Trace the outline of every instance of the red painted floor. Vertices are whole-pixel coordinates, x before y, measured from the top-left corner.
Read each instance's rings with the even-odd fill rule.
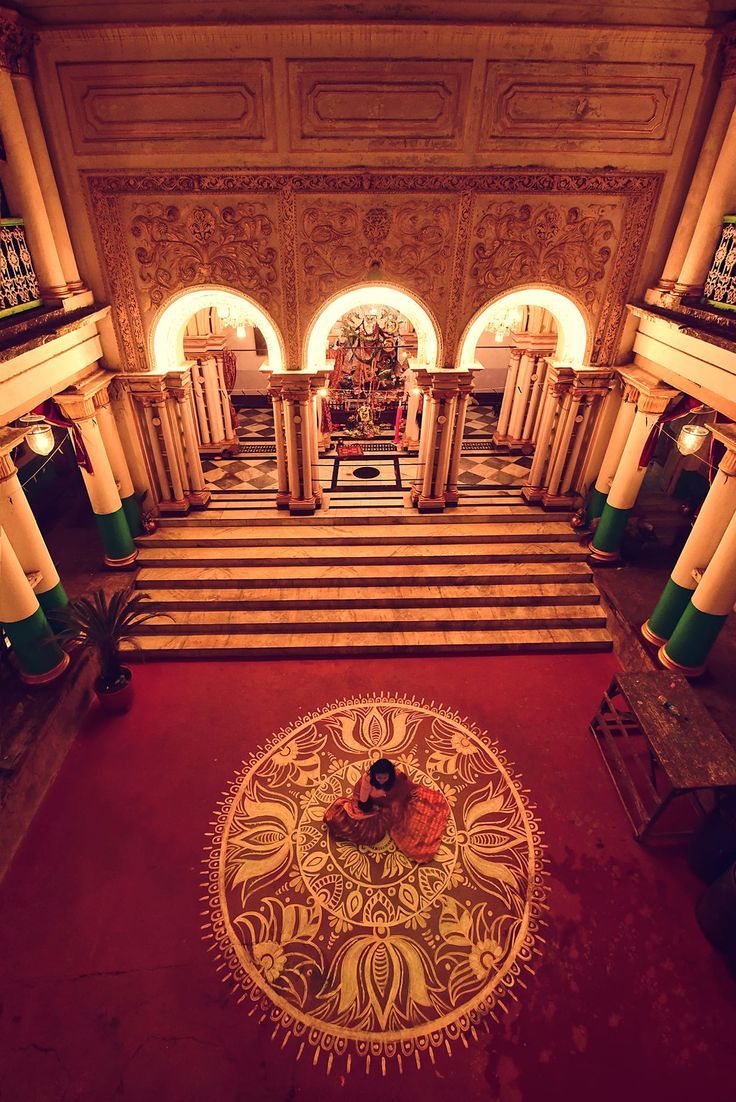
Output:
[[[615,664],[611,655],[532,657],[181,664],[136,666],[138,698],[132,714],[103,722],[91,714],[0,890],[3,951],[0,967],[1,1102],[130,1100],[134,1102],[329,1101],[342,1097],[523,1102],[731,1101],[736,1070],[736,986],[695,925],[692,907],[701,889],[677,851],[644,849],[636,844],[586,726]],[[431,700],[468,716],[497,739],[531,793],[547,842],[550,874],[547,944],[535,975],[502,1022],[456,1055],[384,1080],[355,1071],[348,1082],[278,1049],[221,982],[200,935],[200,863],[212,810],[243,758],[277,729],[337,698],[385,690]]]

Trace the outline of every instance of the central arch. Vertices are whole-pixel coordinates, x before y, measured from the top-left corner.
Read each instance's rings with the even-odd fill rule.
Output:
[[[321,306],[309,326],[305,340],[305,365],[309,371],[324,370],[327,365],[327,350],[330,331],[341,317],[353,310],[377,304],[390,307],[402,313],[412,324],[417,336],[417,367],[435,367],[441,364],[442,338],[438,324],[428,307],[409,292],[394,285],[371,282],[362,284],[338,293]]]
[[[548,288],[529,286],[503,294],[483,306],[470,321],[460,341],[457,366],[461,368],[472,368],[475,363],[475,352],[481,335],[495,314],[517,307],[539,306],[546,310],[555,318],[558,336],[555,358],[573,366],[580,365],[584,362],[590,342],[588,321],[579,306],[568,295]]]
[[[184,290],[172,296],[159,310],[152,323],[149,340],[150,359],[154,370],[163,372],[179,368],[185,362],[184,347],[184,335],[187,323],[199,310],[221,307],[243,312],[247,315],[249,323],[260,330],[266,343],[269,370],[284,371],[285,352],[283,339],[270,315],[252,299],[238,291],[222,286],[210,285]]]

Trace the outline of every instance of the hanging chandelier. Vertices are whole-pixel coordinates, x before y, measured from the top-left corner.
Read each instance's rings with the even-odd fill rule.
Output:
[[[37,454],[43,456],[49,455],[55,446],[55,440],[52,428],[44,418],[37,414],[26,414],[18,419],[21,424],[27,427],[25,440],[31,450]]]
[[[255,325],[245,311],[229,304],[224,306],[218,304],[216,308],[218,316],[223,327],[233,329],[239,339],[243,339],[246,335],[246,327]]]
[[[486,328],[490,332],[495,333],[495,341],[500,343],[511,331],[516,330],[521,326],[523,319],[523,307],[509,307],[493,312],[488,320]]]

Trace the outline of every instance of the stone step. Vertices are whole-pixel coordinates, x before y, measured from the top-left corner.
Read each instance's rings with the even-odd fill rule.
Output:
[[[328,657],[353,655],[370,656],[405,654],[429,654],[487,653],[491,654],[603,651],[612,650],[611,636],[604,627],[522,629],[495,631],[474,631],[448,630],[437,632],[418,631],[330,633],[188,635],[184,634],[142,635],[137,639],[139,650],[125,644],[126,660],[149,658],[190,659]]]
[[[391,564],[454,564],[463,568],[470,564],[509,562],[520,563],[542,561],[584,561],[588,556],[587,549],[569,540],[570,532],[564,535],[542,534],[524,543],[496,541],[485,543],[426,545],[391,544],[381,549],[376,547],[344,544],[291,547],[247,546],[223,546],[140,548],[139,558],[140,566],[163,566],[176,564],[182,568],[199,566],[244,567],[257,564],[271,567],[318,565],[329,567],[338,567],[349,564],[355,569]]]
[[[508,523],[551,522],[563,523],[569,519],[569,515],[563,513],[551,515],[542,509],[513,504],[498,505],[480,510],[464,512],[456,516],[452,512],[437,516],[408,512],[398,517],[391,515],[391,529],[398,523],[405,525],[416,524],[425,528],[427,523],[433,524],[431,539],[435,538],[435,531],[446,527],[450,530],[457,525],[493,524],[499,521]],[[386,525],[386,517],[383,513],[345,517],[337,516],[331,511],[297,519],[285,512],[280,515],[270,514],[258,523],[262,526],[270,522],[279,532],[285,527],[301,530],[346,525],[356,529]],[[184,517],[162,517],[159,521],[159,529],[180,528],[184,531],[191,528],[224,526],[239,527],[251,527],[254,523],[253,511],[239,508],[223,508],[210,509]],[[146,537],[145,542],[150,543],[150,537]]]
[[[422,579],[428,586],[488,585],[545,583],[590,582],[593,573],[587,562],[563,559],[524,563],[502,561],[495,564],[467,563],[460,569],[440,563],[394,563],[373,565],[369,574],[358,566],[346,561],[327,569],[322,565],[296,565],[291,561],[280,564],[277,577],[272,567],[267,565],[233,567],[184,565],[172,561],[163,566],[142,566],[137,575],[137,587],[141,589],[214,588],[240,589],[245,588],[272,589],[276,581],[281,589],[352,587],[373,587],[415,585]]]
[[[148,607],[152,611],[160,609],[167,612],[209,610],[283,609],[428,608],[485,608],[544,604],[565,605],[597,605],[601,598],[595,584],[571,580],[567,581],[531,584],[464,585],[442,586],[426,585],[348,586],[298,589],[254,588],[232,589],[206,588],[191,590],[185,588],[153,589]]]
[[[485,534],[492,543],[526,541],[562,542],[571,540],[573,533],[568,525],[546,520],[542,522],[520,518],[508,523],[508,517],[500,516],[498,522],[489,525],[487,533],[479,531],[476,525],[444,525],[439,520],[430,533],[424,528],[414,531],[403,528],[398,531],[395,525],[355,526],[346,521],[341,524],[312,526],[307,530],[297,524],[285,524],[265,533],[249,533],[242,528],[212,525],[192,525],[167,528],[137,540],[141,549],[208,547],[232,548],[283,547],[330,547],[334,545],[349,547],[399,544],[403,546],[426,546],[429,539],[432,546],[448,544],[476,544]]]
[[[606,627],[606,615],[597,605],[574,606],[536,605],[527,607],[498,607],[454,609],[406,608],[399,617],[391,608],[362,608],[346,610],[320,609],[223,610],[176,612],[172,617],[163,612],[160,619],[140,627],[139,635],[200,634],[322,633],[327,632],[351,634],[355,631],[391,632],[420,631],[425,632],[448,631],[490,631],[525,628]]]

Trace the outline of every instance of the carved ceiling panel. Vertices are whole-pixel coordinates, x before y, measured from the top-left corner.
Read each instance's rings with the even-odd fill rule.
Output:
[[[683,64],[615,63],[587,62],[583,65],[563,62],[511,62],[490,61],[487,66],[480,148],[488,151],[523,145],[529,149],[558,150],[560,146],[621,153],[634,151],[669,154],[673,148],[694,66]]]
[[[328,149],[337,143],[340,151],[369,148],[385,152],[387,148],[433,148],[461,151],[464,124],[472,62],[460,60],[352,60],[323,58],[319,60],[293,60],[289,62],[289,86],[291,145],[293,150]]]
[[[93,63],[60,64],[58,72],[74,149],[77,154],[104,154],[128,152],[131,142],[160,143],[167,149],[185,148],[206,133],[208,141],[242,144],[246,149],[264,151],[274,149],[273,104],[271,62],[253,59],[237,61],[214,58],[204,60],[109,63],[103,67]]]
[[[569,294],[584,309],[594,334],[591,362],[614,363],[625,309],[646,241],[661,180],[660,174],[507,172],[457,173],[197,173],[88,176],[88,185],[126,370],[147,370],[147,333],[154,311],[182,288],[215,283],[241,290],[263,306],[282,329],[290,367],[300,365],[306,329],[319,304],[341,289],[365,281],[369,273],[418,295],[439,318],[450,363],[462,330],[478,308],[501,293],[528,284],[543,285]]]

